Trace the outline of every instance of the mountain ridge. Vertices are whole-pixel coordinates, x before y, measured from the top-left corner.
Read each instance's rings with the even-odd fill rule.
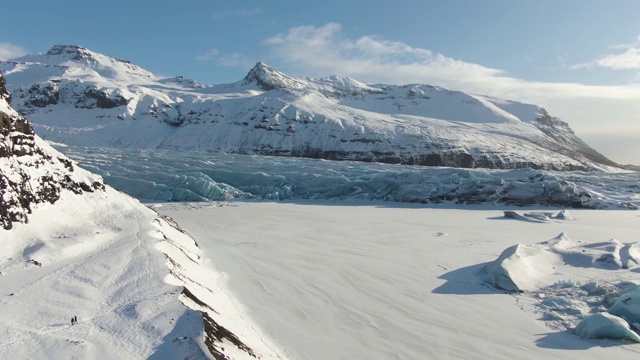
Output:
[[[190,149],[201,151],[322,158],[333,160],[354,160],[432,166],[574,170],[607,169],[618,165],[597,152],[577,137],[569,125],[535,105],[460,92],[422,84],[397,85],[369,84],[353,79],[336,76],[321,78],[293,78],[261,62],[257,63],[242,80],[231,84],[205,85],[180,77],[162,79],[130,62],[96,53],[80,46],[56,45],[46,53],[0,62],[0,71],[6,72],[11,90],[17,95],[16,107],[24,114],[28,114],[43,136],[50,140],[74,145],[143,148]]]

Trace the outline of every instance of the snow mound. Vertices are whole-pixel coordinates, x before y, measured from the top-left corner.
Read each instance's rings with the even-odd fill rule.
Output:
[[[531,245],[519,244],[508,248],[494,261],[488,264],[485,268],[487,280],[491,285],[503,290],[516,292],[538,290],[563,279],[559,271],[561,267],[593,268],[599,270],[610,270],[629,269],[638,266],[638,249],[640,243],[630,243],[624,244],[614,239],[604,242],[590,244],[573,241],[564,233],[560,233],[556,238]],[[526,220],[525,216],[517,215]]]
[[[517,212],[512,210],[507,210],[509,211],[504,211],[504,217],[519,220],[534,222],[547,222],[553,219],[558,220],[575,220],[569,213],[567,210],[563,210],[557,213],[549,212],[530,212],[522,214],[522,215]]]
[[[570,242],[567,236],[563,233],[554,239],[554,245],[549,245],[545,243],[530,245],[518,244],[504,250],[497,260],[487,265],[485,269],[487,277],[487,281],[492,285],[503,290],[517,292],[532,290],[548,285],[555,268],[563,263],[563,256],[554,250],[554,246],[561,247],[565,247],[565,243]]]
[[[638,265],[637,250],[640,243],[622,243],[614,239],[603,242],[589,243],[571,240],[566,234],[562,233],[556,238],[531,245],[520,244],[509,247],[494,261],[486,264],[479,274],[485,282],[498,289],[510,292],[519,293],[532,299],[532,311],[542,313],[542,318],[550,327],[562,330],[574,329],[579,336],[586,338],[624,339],[640,342],[640,337],[635,331],[640,329],[640,286],[634,282],[620,281],[621,278],[633,278],[623,273]],[[587,281],[575,281],[574,277],[587,278]]]
[[[576,333],[580,336],[586,338],[598,338],[624,340],[630,340],[636,342],[640,342],[640,336],[632,330],[624,319],[607,313],[597,313],[585,317],[580,323],[576,329]]]

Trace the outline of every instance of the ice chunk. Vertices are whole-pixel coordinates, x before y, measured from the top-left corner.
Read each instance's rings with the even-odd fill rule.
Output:
[[[552,216],[552,218],[560,220],[575,220],[571,214],[566,210],[562,210],[559,212],[554,216]]]
[[[609,310],[609,313],[623,318],[630,323],[636,323],[640,322],[640,285],[634,289],[620,296]]]
[[[557,314],[564,314],[578,316],[586,315],[589,311],[589,307],[585,302],[575,299],[571,299],[565,296],[550,296],[552,297],[545,298],[540,304],[541,307],[548,309]]]
[[[585,317],[578,325],[575,330],[578,335],[585,338],[615,339],[620,340],[624,339],[636,342],[640,342],[640,336],[632,330],[630,328],[628,323],[623,319],[614,315],[606,313],[597,313]]]
[[[620,258],[622,267],[628,269],[636,267],[640,264],[640,243],[633,243],[631,244],[625,244],[620,250]]]
[[[488,278],[488,282],[497,288],[509,291],[521,291],[534,290],[542,286],[548,285],[547,277],[553,273],[553,270],[556,265],[562,263],[562,258],[557,254],[548,250],[546,246],[542,245],[527,245],[519,244],[504,250],[497,260],[487,265],[485,269]]]
[[[543,215],[541,216],[536,215],[538,214],[527,213],[523,215],[520,214],[515,211],[509,210],[503,212],[505,218],[510,218],[518,220],[534,222],[545,222],[549,220],[549,218]]]

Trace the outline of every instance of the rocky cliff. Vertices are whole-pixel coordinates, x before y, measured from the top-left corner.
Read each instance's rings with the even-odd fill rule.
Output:
[[[10,107],[11,97],[5,88],[5,80],[0,74],[0,219],[0,224],[5,229],[10,229],[15,222],[27,222],[33,207],[40,203],[55,203],[60,197],[61,191],[69,191],[77,193],[100,191],[104,190],[104,185],[101,179],[86,172],[75,168],[74,163],[60,154],[38,139],[30,123]]]

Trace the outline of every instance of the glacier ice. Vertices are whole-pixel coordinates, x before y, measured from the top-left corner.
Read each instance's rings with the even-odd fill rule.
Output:
[[[447,202],[463,204],[484,203],[497,203],[515,205],[552,205],[566,207],[599,208],[628,208],[637,209],[640,204],[640,189],[632,186],[640,181],[640,173],[553,172],[527,169],[513,170],[465,169],[414,166],[298,158],[211,153],[182,150],[147,150],[77,147],[66,146],[59,149],[84,167],[103,176],[108,184],[139,199],[155,201],[211,201],[237,199],[291,200],[296,199],[373,200],[415,203],[434,203]]]
[[[623,318],[632,324],[640,324],[640,286],[620,296],[609,310],[609,313]]]

